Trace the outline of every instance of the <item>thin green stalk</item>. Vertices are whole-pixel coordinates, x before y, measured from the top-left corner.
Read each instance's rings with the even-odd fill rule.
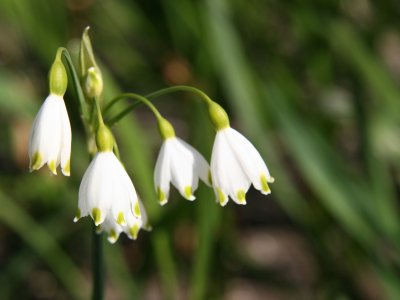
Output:
[[[95,226],[93,226],[92,231],[93,240],[92,247],[92,261],[93,279],[92,300],[102,300],[104,297],[104,274],[103,251],[102,234],[97,234]],[[72,79],[73,87],[76,93],[79,102],[82,115],[81,117],[86,133],[88,141],[87,145],[90,145],[89,141],[92,137],[93,122],[92,113],[89,112],[86,99],[81,87],[79,78],[67,49],[60,47],[57,51],[57,56],[63,56],[70,72]],[[103,125],[103,121],[98,101],[94,99],[97,110],[98,122]],[[92,157],[94,153],[89,149],[89,153]]]
[[[96,227],[93,223],[92,230],[92,265],[93,279],[92,300],[104,300],[104,272],[103,249],[103,235],[101,232],[100,234],[96,232]]]
[[[149,99],[158,97],[167,94],[177,92],[189,92],[194,93],[200,96],[204,102],[205,101],[208,104],[212,102],[212,101],[205,93],[198,89],[193,87],[181,85],[177,85],[179,86],[168,87],[170,88],[165,88],[149,94],[145,96],[145,97]]]
[[[71,75],[73,80],[72,79],[73,86],[77,96],[80,106],[84,125],[86,126],[87,121],[90,119],[85,97],[80,84],[80,81],[71,58],[69,53],[67,49],[62,47],[60,47],[57,51],[57,55],[59,55],[59,53],[62,53],[69,71]]]
[[[109,120],[105,122],[109,125],[107,126],[111,127],[112,126],[124,117],[131,112],[138,106],[143,103],[139,102],[141,101],[138,101],[129,106],[120,113]]]
[[[124,93],[120,95],[119,95],[110,101],[104,109],[102,114],[106,115],[107,113],[112,107],[114,105],[121,100],[126,99],[134,99],[146,105],[153,113],[156,117],[158,119],[162,118],[160,114],[156,108],[147,97],[138,94],[132,93]]]
[[[106,106],[103,110],[103,114],[106,115],[113,106],[120,101],[127,98],[132,98],[137,100],[149,106],[153,110],[154,105],[148,99],[154,98],[171,93],[178,92],[189,92],[194,93],[201,97],[203,101],[208,104],[212,102],[212,101],[205,93],[198,89],[190,86],[179,85],[175,86],[156,91],[145,96],[142,96],[138,94],[130,93],[124,93],[112,99]],[[136,103],[131,106],[133,107],[128,108],[111,120],[113,124],[139,105],[141,103]]]

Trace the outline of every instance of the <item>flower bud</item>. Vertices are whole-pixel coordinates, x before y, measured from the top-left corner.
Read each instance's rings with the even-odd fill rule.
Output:
[[[84,31],[82,37],[80,49],[80,63],[81,77],[84,83],[84,89],[87,96],[91,98],[100,96],[103,90],[103,81],[101,72],[95,60],[95,59],[90,39],[88,34],[89,28],[88,26]]]
[[[99,70],[100,69],[98,69],[94,67],[90,67],[87,72],[85,83],[85,91],[87,96],[91,98],[95,97],[99,97],[101,95],[103,88],[103,82],[101,74]]]
[[[211,101],[208,105],[209,116],[212,123],[216,131],[217,131],[221,130],[230,126],[229,119],[226,112],[218,103]]]

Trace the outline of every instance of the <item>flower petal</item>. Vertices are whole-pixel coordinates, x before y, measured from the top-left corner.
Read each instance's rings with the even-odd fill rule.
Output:
[[[60,103],[61,124],[62,130],[61,153],[61,164],[62,172],[65,176],[69,176],[70,174],[70,167],[71,145],[71,128],[68,115],[67,112],[64,101],[63,100],[61,105]]]
[[[212,170],[214,185],[216,188],[216,195],[221,205],[225,205],[227,201],[224,199],[224,195],[228,194],[230,198],[239,204],[246,204],[245,195],[250,185],[250,180],[246,175],[229,144],[227,135],[226,134],[226,130],[220,130],[217,134],[212,155]]]
[[[195,160],[194,153],[186,148],[179,142],[177,138],[170,138],[164,143],[169,143],[168,151],[167,153],[170,158],[171,182],[178,190],[183,197],[191,201],[195,200],[193,193],[194,189],[193,184],[193,178],[197,176],[194,173]],[[195,186],[197,189],[198,178]]]
[[[202,155],[193,147],[184,141],[178,138],[176,138],[178,144],[192,154],[194,158],[194,163],[192,172],[194,173],[192,187],[193,185],[193,190],[194,192],[197,188],[198,184],[198,178],[201,178],[203,182],[204,182],[209,186],[211,186],[210,178],[209,173],[210,175],[210,168],[208,163]]]
[[[154,174],[154,183],[158,196],[160,204],[163,205],[167,203],[169,194],[169,188],[171,176],[170,171],[170,161],[168,155],[167,156],[168,147],[167,143],[164,142],[162,145],[156,162]]]
[[[268,169],[264,161],[259,153],[253,145],[241,134],[237,131],[229,127],[225,132],[229,144],[241,166],[248,176],[256,189],[261,191],[265,194],[269,194],[270,191],[266,182],[273,182],[273,178],[271,177]]]

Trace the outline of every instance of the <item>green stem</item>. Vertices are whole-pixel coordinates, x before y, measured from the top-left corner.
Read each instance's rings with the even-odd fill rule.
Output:
[[[107,123],[109,127],[113,126],[114,124],[120,120],[125,116],[135,109],[137,106],[141,104],[141,102],[137,101],[136,102],[129,106],[117,115],[112,118],[108,120],[106,120],[106,124]]]
[[[167,94],[177,92],[189,92],[194,93],[200,96],[203,101],[207,104],[211,104],[209,103],[213,102],[205,93],[198,89],[193,87],[181,85],[177,85],[179,86],[168,87],[170,88],[165,88],[149,94],[145,96],[145,97],[149,99],[158,97]]]
[[[110,110],[112,106],[118,102],[123,99],[134,99],[146,105],[153,113],[157,119],[158,120],[162,119],[161,115],[155,106],[145,97],[138,94],[132,93],[124,93],[120,95],[119,95],[110,101],[110,103],[104,108],[103,112],[104,116]]]
[[[72,81],[75,92],[76,90],[77,98],[78,98],[81,110],[83,122],[86,127],[87,123],[88,119],[89,121],[89,113],[87,108],[86,99],[82,90],[80,83],[80,81],[71,58],[67,49],[62,47],[60,47],[57,51],[57,56],[62,54],[64,58],[69,71],[71,75],[73,80]]]
[[[97,113],[98,123],[99,126],[103,125],[104,126],[103,116],[102,115],[101,111],[100,104],[97,98],[94,99],[94,100],[96,108]]]
[[[92,263],[93,271],[93,283],[92,300],[102,300],[104,297],[104,274],[103,255],[102,234],[97,234],[94,225],[92,230],[93,234],[93,259]],[[80,105],[82,121],[89,141],[90,139],[92,135],[91,125],[92,121],[91,115],[89,112],[85,96],[80,85],[80,81],[71,58],[67,49],[60,46],[57,51],[57,56],[63,55],[65,62],[72,77],[73,86]],[[99,113],[99,106],[95,98],[96,105]],[[103,122],[100,112],[99,117],[99,121]],[[92,154],[89,148],[90,155],[94,155]]]
[[[179,85],[163,89],[157,91],[144,96],[132,93],[124,93],[112,99],[106,106],[103,111],[103,114],[106,115],[111,108],[117,103],[122,100],[128,98],[132,98],[141,102],[137,103],[136,103],[119,114],[111,120],[108,124],[113,124],[134,109],[141,103],[148,105],[153,111],[154,106],[148,99],[154,98],[171,93],[178,92],[189,92],[194,93],[200,96],[203,101],[207,104],[213,102],[205,93],[198,89],[190,86]]]
[[[92,260],[93,258],[92,265],[93,279],[92,300],[104,300],[104,273],[103,250],[103,234],[98,234],[96,231],[96,227],[93,223],[92,230]]]

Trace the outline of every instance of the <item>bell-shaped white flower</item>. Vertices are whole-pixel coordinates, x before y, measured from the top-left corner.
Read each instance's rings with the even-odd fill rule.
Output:
[[[46,99],[38,113],[34,121],[30,136],[29,147],[30,169],[31,171],[40,169],[46,162],[52,173],[57,174],[56,169],[60,163],[63,175],[70,176],[70,170],[71,138],[71,128],[63,96],[55,94],[50,94]]]
[[[90,215],[94,221],[96,226],[100,225],[108,218],[111,223],[115,222],[120,225],[125,225],[129,217],[141,218],[138,200],[134,186],[123,166],[111,150],[97,153],[86,171],[80,184],[79,193],[78,213],[74,221],[76,222],[79,218]]]
[[[207,184],[210,185],[209,166],[207,162],[199,152],[191,146],[182,140],[174,136],[165,139],[161,147],[155,167],[154,179],[154,183],[157,191],[160,204],[162,205],[167,204],[171,182],[175,186],[183,197],[191,201],[195,199],[193,194],[198,186],[199,178]]]
[[[259,153],[251,143],[240,133],[228,126],[218,130],[216,136],[212,152],[211,163],[211,172],[213,185],[217,200],[224,207],[228,201],[228,196],[238,204],[246,204],[245,196],[251,184],[258,190],[265,194],[271,193],[268,183],[274,181],[270,174],[266,165]]]

